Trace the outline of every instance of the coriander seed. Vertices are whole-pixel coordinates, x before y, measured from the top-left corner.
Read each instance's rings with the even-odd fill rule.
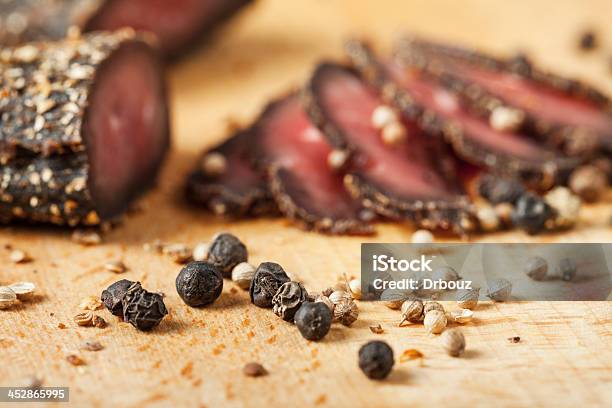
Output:
[[[35,290],[35,285],[30,282],[18,282],[7,286],[14,292],[18,300],[25,301],[30,299],[33,297]]]
[[[548,269],[548,265],[545,259],[539,256],[535,256],[528,259],[524,267],[524,272],[532,279],[538,281],[542,281],[547,277]]]
[[[359,367],[364,374],[369,378],[375,380],[381,380],[387,377],[392,370],[394,363],[394,354],[392,349],[385,341],[371,341],[360,347],[358,354],[359,359],[358,362]]]
[[[402,315],[402,319],[399,324],[401,327],[403,323],[408,322],[414,323],[419,322],[423,319],[424,306],[422,301],[417,299],[412,301],[407,300],[402,304],[401,309]]]
[[[105,348],[104,347],[100,342],[96,341],[85,341],[81,347],[81,349],[88,351],[93,351],[93,352],[102,350]]]
[[[227,233],[223,233],[216,236],[210,247],[208,257],[209,262],[213,263],[220,271],[224,277],[231,278],[231,273],[233,268],[240,263],[248,261],[248,254],[246,246],[234,235]]]
[[[473,289],[461,289],[457,291],[456,297],[458,306],[463,309],[473,309],[477,307],[479,296],[480,288],[476,287],[471,288]]]
[[[339,322],[345,326],[349,326],[353,324],[358,318],[359,310],[357,304],[351,299],[344,299],[336,304],[333,313],[334,317],[334,321]]]
[[[4,286],[0,286],[0,310],[7,309],[12,306],[17,302],[17,296],[13,290],[9,287]]]
[[[512,290],[512,283],[506,279],[500,278],[493,281],[489,284],[487,296],[491,299],[495,301],[506,301],[510,298]]]
[[[434,310],[440,311],[444,313],[445,311],[444,307],[439,303],[435,301],[428,301],[424,303],[423,310],[423,314],[424,316],[428,314],[430,312]]]
[[[432,310],[425,314],[424,321],[424,325],[428,333],[433,334],[440,334],[444,330],[447,325],[447,318],[444,312],[436,309]]]
[[[343,290],[337,290],[332,292],[329,296],[329,300],[335,305],[343,301],[348,299],[352,299],[352,298],[351,294]]]
[[[459,311],[454,311],[450,314],[453,320],[454,321],[460,324],[464,324],[470,322],[472,319],[474,314],[472,310],[468,309],[463,309]]]
[[[32,259],[28,253],[22,250],[16,249],[11,252],[9,257],[12,262],[17,264],[30,262]]]
[[[361,281],[358,279],[351,279],[348,284],[349,289],[351,294],[353,298],[358,300],[361,299],[362,290],[361,287]]]
[[[295,314],[300,307],[308,298],[308,294],[302,283],[290,281],[280,286],[272,300],[273,312],[284,320],[286,321],[293,322]]]
[[[232,280],[242,289],[247,290],[249,289],[254,276],[256,270],[254,266],[247,262],[241,262],[232,269]]]
[[[183,301],[188,305],[194,307],[204,306],[213,303],[221,294],[223,286],[223,279],[219,270],[214,264],[207,262],[191,262],[181,270],[175,280],[175,284],[177,292]]]
[[[325,337],[329,331],[332,323],[332,313],[326,305],[320,302],[304,302],[295,314],[295,323],[302,336],[307,340],[318,341]]]
[[[329,297],[322,295],[317,295],[319,296],[315,297],[315,302],[319,302],[325,304],[330,310],[333,314],[335,308],[335,304],[330,301]]]
[[[192,260],[192,253],[191,249],[187,246],[179,243],[180,244],[174,244],[164,245],[162,248],[162,253],[169,256],[175,263],[182,264],[186,264]]]
[[[102,302],[98,297],[94,296],[89,296],[83,299],[82,299],[79,305],[79,308],[83,310],[95,311],[102,308],[103,307],[103,303]]]
[[[264,262],[259,265],[255,272],[250,288],[250,299],[252,303],[259,307],[266,308],[272,307],[272,300],[278,289],[282,284],[290,281],[290,279],[287,275],[284,270],[279,264],[271,262]]]
[[[399,309],[406,299],[407,300],[409,297],[409,292],[405,290],[399,289],[386,289],[380,294],[380,299],[384,302],[385,306],[393,310]]]
[[[198,243],[194,248],[192,252],[192,257],[194,261],[205,261],[209,258],[208,257],[210,246],[208,243]]]
[[[74,322],[78,325],[83,327],[92,326],[93,313],[90,311],[86,311],[88,312],[83,312],[78,314],[73,317]]]
[[[465,351],[466,343],[465,338],[462,332],[457,328],[447,330],[442,334],[441,339],[443,345],[448,354],[453,357],[459,357]]]
[[[110,272],[116,273],[117,274],[121,274],[126,272],[128,268],[126,266],[121,260],[113,260],[115,261],[111,261],[104,264],[104,269],[105,269]]]

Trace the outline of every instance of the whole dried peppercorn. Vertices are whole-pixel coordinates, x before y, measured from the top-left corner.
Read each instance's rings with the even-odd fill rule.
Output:
[[[519,198],[512,214],[512,219],[515,226],[524,230],[531,235],[536,234],[545,229],[547,221],[553,218],[555,214],[554,211],[543,199],[536,195],[531,193],[526,193]]]
[[[129,288],[134,284],[140,285],[140,284],[126,279],[122,279],[112,284],[106,289],[102,292],[101,296],[101,300],[105,306],[113,315],[118,316],[123,318],[123,307],[122,302],[125,295]]]
[[[279,264],[271,262],[264,262],[258,266],[250,286],[250,298],[252,303],[259,307],[268,308],[272,306],[272,300],[279,287],[283,284],[290,281],[290,279]]]
[[[139,283],[131,285],[127,291],[123,299],[123,312],[124,320],[140,330],[147,331],[157,326],[168,312],[163,301],[163,296],[157,293],[149,292],[142,288]]]
[[[286,321],[293,322],[295,314],[302,305],[308,298],[308,294],[302,283],[290,281],[292,282],[287,282],[280,286],[272,300],[273,312],[284,320]]]
[[[370,341],[361,347],[359,351],[359,366],[363,373],[370,379],[379,380],[386,378],[391,371],[394,364],[394,354],[392,349],[386,342],[380,341]]]
[[[223,278],[217,267],[211,263],[207,262],[191,262],[182,269],[177,276],[175,281],[177,291],[182,300],[188,305],[194,307],[204,306],[212,303],[220,296],[223,286]]]
[[[480,195],[492,204],[507,203],[515,203],[525,191],[524,186],[517,180],[504,178],[491,174],[486,174],[479,179],[478,184],[478,191]]]
[[[323,302],[304,302],[295,315],[295,323],[302,336],[306,339],[315,341],[320,340],[328,334],[332,323],[332,314],[329,308]]]
[[[234,235],[227,233],[217,235],[210,247],[208,255],[208,261],[214,264],[220,271],[225,278],[231,278],[232,269],[237,265],[248,260],[248,254],[246,246]]]

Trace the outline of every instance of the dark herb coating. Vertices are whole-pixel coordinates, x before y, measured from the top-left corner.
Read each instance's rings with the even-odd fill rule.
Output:
[[[93,201],[89,184],[89,161],[83,136],[89,99],[93,91],[96,72],[123,45],[137,44],[150,48],[147,38],[135,34],[132,30],[123,30],[113,33],[101,33],[49,43],[32,43],[16,48],[5,48],[0,51],[0,163],[0,222],[6,223],[15,220],[52,223],[59,225],[96,225],[119,214],[101,214]],[[154,182],[155,174],[151,174],[149,183],[132,192],[134,198],[148,188]]]
[[[399,108],[403,114],[417,121],[422,129],[432,136],[443,139],[452,146],[453,150],[460,158],[478,166],[484,166],[498,172],[513,175],[519,178],[535,188],[547,189],[566,179],[570,171],[580,163],[581,159],[564,157],[551,151],[549,155],[538,161],[526,161],[482,146],[470,140],[465,135],[461,126],[414,102],[410,95],[390,80],[367,45],[358,41],[349,41],[346,47],[347,52],[353,63],[365,79],[380,90],[383,98]]]
[[[273,312],[284,320],[289,322],[293,322],[295,314],[297,311],[308,298],[308,294],[305,288],[300,282],[287,282],[280,286],[272,300],[273,308]]]
[[[478,191],[480,195],[492,204],[507,203],[515,203],[525,191],[524,186],[518,180],[488,173],[481,176],[478,180]]]
[[[277,208],[267,184],[265,175],[261,174],[261,180],[247,187],[243,186],[238,187],[224,183],[223,176],[207,175],[203,170],[201,164],[202,160],[199,160],[197,168],[189,177],[187,183],[187,196],[190,201],[196,204],[205,206],[207,210],[217,215],[233,217],[241,217],[269,215],[277,214]],[[227,173],[235,170],[232,163],[234,160],[243,162],[256,173],[260,172],[251,163],[252,145],[249,131],[239,131],[221,144],[203,153],[202,159],[209,153],[220,153],[227,159],[228,163]]]
[[[368,378],[376,380],[381,380],[387,377],[393,368],[394,362],[394,354],[392,349],[386,342],[380,341],[370,341],[361,347],[358,354],[359,358],[359,366],[362,371]]]
[[[528,58],[521,54],[506,59],[494,57],[468,49],[439,44],[413,37],[403,37],[397,43],[395,51],[401,61],[440,78],[447,86],[470,102],[473,109],[487,118],[495,108],[506,103],[497,96],[490,93],[480,85],[465,80],[454,74],[452,70],[445,70],[444,65],[432,61],[435,57],[465,62],[497,72],[508,72],[558,90],[572,97],[590,101],[603,111],[612,116],[612,101],[598,90],[580,81],[563,77],[536,69]],[[552,146],[561,148],[569,155],[590,155],[599,142],[594,135],[578,127],[551,122],[525,112],[526,120],[522,127],[526,131],[540,136]],[[610,152],[612,148],[612,143],[604,143],[604,147]]]
[[[231,234],[227,233],[223,233],[216,236],[210,247],[208,257],[208,261],[218,268],[222,275],[227,278],[231,278],[231,273],[233,268],[240,263],[248,261],[248,252],[246,247],[238,238]]]
[[[94,31],[109,30],[109,27],[99,27],[98,17],[114,3],[125,0],[2,0],[0,4],[0,45],[15,45],[30,41],[59,39],[65,36],[71,27],[77,27],[85,32]],[[198,44],[212,30],[254,0],[223,0],[220,5],[211,7],[208,14],[203,17],[205,20],[181,41],[164,50],[168,58],[176,58]],[[138,21],[135,28],[142,29],[142,21]]]
[[[194,307],[204,306],[213,303],[221,294],[223,286],[223,278],[220,272],[216,266],[208,262],[191,262],[180,271],[175,282],[177,292],[183,301],[188,305]]]
[[[330,330],[333,318],[330,308],[322,302],[304,302],[295,315],[295,323],[302,336],[307,340],[316,341],[323,339]]]
[[[451,229],[455,232],[462,235],[475,229],[476,223],[474,213],[467,197],[459,194],[456,199],[447,201],[425,201],[421,200],[407,201],[389,195],[381,189],[363,179],[358,174],[349,172],[344,178],[344,184],[353,197],[360,199],[365,207],[374,211],[384,216],[396,219],[407,219],[419,227],[430,229]],[[305,107],[311,119],[321,130],[335,148],[343,150],[350,154],[352,147],[348,145],[342,132],[328,117],[316,102],[319,91],[319,79],[327,69],[345,69],[351,73],[350,69],[324,63],[318,66],[303,94]],[[436,146],[439,155],[437,160],[441,170],[445,177],[454,177],[447,171],[450,167],[447,161],[449,157],[444,151],[444,146]],[[367,80],[367,74],[367,69],[363,73]],[[350,44],[349,49],[354,48]],[[372,64],[373,60],[367,63]],[[348,52],[353,54],[353,50]]]
[[[124,320],[140,330],[147,331],[157,326],[168,313],[161,295],[157,293],[151,293],[142,288],[139,283],[131,285],[127,291],[123,299],[123,312]]]
[[[528,234],[533,235],[543,231],[546,227],[548,221],[555,215],[555,211],[540,197],[530,192],[523,194],[517,201],[512,216],[512,220],[515,227],[525,230]]]
[[[251,302],[259,307],[266,308],[272,307],[272,300],[281,285],[291,280],[279,264],[271,262],[264,262],[259,265],[252,280],[249,293]]]
[[[139,285],[141,284],[124,279],[112,284],[106,289],[102,292],[101,296],[101,300],[107,309],[114,315],[123,318],[123,306],[122,302],[124,297],[128,290],[132,285]]]

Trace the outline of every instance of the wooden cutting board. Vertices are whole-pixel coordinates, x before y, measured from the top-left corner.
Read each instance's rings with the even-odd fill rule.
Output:
[[[533,52],[544,66],[590,80],[612,95],[612,75],[608,64],[612,51],[612,3],[605,0],[491,1],[487,0],[439,1],[263,0],[226,26],[207,46],[170,69],[174,146],[157,190],[144,199],[144,211],[130,216],[123,225],[106,235],[103,245],[84,248],[70,241],[70,232],[55,229],[4,227],[0,231],[0,244],[27,250],[35,259],[30,264],[14,265],[9,262],[9,250],[0,248],[0,285],[23,280],[35,282],[40,292],[34,301],[0,313],[0,386],[20,386],[28,375],[39,375],[47,386],[68,386],[73,406],[341,406],[364,407],[391,406],[612,406],[612,302],[541,302],[484,304],[477,309],[474,322],[463,327],[469,349],[464,358],[454,359],[444,353],[437,338],[426,335],[422,326],[397,328],[399,313],[378,304],[360,303],[360,319],[350,328],[335,326],[322,343],[305,342],[294,327],[267,311],[250,306],[247,294],[227,281],[221,298],[209,308],[191,309],[179,300],[173,282],[180,268],[167,258],[144,251],[143,244],[157,239],[194,245],[221,230],[231,231],[247,242],[252,262],[277,261],[312,290],[320,290],[334,283],[339,274],[358,275],[361,238],[329,237],[300,231],[281,220],[261,220],[226,223],[183,204],[182,185],[200,150],[224,138],[229,123],[250,121],[270,98],[300,84],[317,61],[326,58],[342,59],[341,40],[354,35],[372,39],[381,50],[387,50],[395,34],[405,30],[503,52],[522,50]],[[141,333],[101,311],[110,324],[107,329],[79,328],[72,321],[82,298],[96,294],[118,278],[139,279],[147,289],[165,292],[170,315],[152,333]],[[509,242],[608,242],[612,237],[608,223],[612,206],[604,203],[584,209],[579,228],[565,234],[531,238],[517,231],[478,237],[474,240]],[[413,347],[425,353],[424,361],[399,364],[386,382],[369,382],[357,369],[357,350],[367,339],[386,339],[398,354]],[[576,50],[577,32],[590,25],[598,29],[605,51],[582,56]],[[406,242],[412,232],[407,225],[379,225],[379,235],[365,241]],[[243,378],[241,368],[247,361],[261,361],[271,373],[266,378]],[[105,261],[121,258],[131,269],[121,277],[99,269]],[[85,340],[97,340],[106,347],[97,353],[78,350]],[[75,351],[87,362],[83,367],[72,367],[64,358]],[[381,323],[386,333],[373,335],[367,326]],[[508,337],[521,336],[519,344],[510,344]]]

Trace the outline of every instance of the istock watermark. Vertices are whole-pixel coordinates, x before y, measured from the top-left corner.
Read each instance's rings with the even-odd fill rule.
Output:
[[[508,300],[542,300],[551,301],[574,300],[611,300],[612,286],[612,244],[604,243],[557,244],[497,244],[475,243],[437,244],[372,244],[366,243],[361,245],[361,275],[362,297],[365,301],[385,299],[384,291],[392,291],[394,295],[403,294],[408,299],[413,298],[447,300],[455,300],[458,290],[480,290],[481,298],[486,299],[492,288],[501,285],[512,290]],[[534,264],[540,269],[534,271]]]

